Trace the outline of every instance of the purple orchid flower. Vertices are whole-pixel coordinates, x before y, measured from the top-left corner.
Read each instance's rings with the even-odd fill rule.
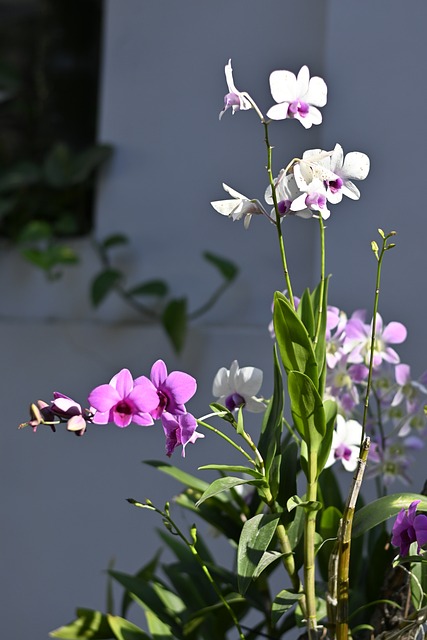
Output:
[[[86,429],[87,423],[91,419],[92,415],[91,412],[86,409],[82,409],[80,405],[69,397],[59,392],[54,392],[53,394],[54,398],[49,407],[53,414],[62,420],[67,422],[67,430],[74,432],[78,436],[83,435]]]
[[[185,448],[188,443],[194,444],[198,438],[203,438],[204,435],[196,431],[197,426],[197,422],[194,416],[189,413],[175,416],[165,411],[162,415],[161,419],[166,439],[166,453],[169,458],[177,446],[182,444],[182,457],[185,457]]]
[[[192,376],[184,372],[178,371],[174,371],[168,374],[167,367],[163,360],[158,359],[153,365],[151,370],[150,379],[145,376],[141,376],[135,380],[135,388],[142,386],[146,389],[150,390],[150,397],[156,397],[156,400],[153,407],[149,409],[149,412],[154,419],[159,419],[164,412],[174,415],[183,415],[187,413],[185,403],[195,394],[197,387],[197,382]]]
[[[138,385],[133,379],[129,369],[123,369],[111,379],[109,384],[104,384],[93,389],[88,398],[90,404],[95,410],[93,422],[97,424],[106,424],[113,421],[118,427],[126,427],[132,422],[144,426],[153,425],[152,411],[154,411],[159,401],[157,394],[150,384],[146,384],[145,379],[139,378]]]
[[[403,558],[409,554],[410,547],[413,542],[417,542],[417,553],[420,553],[420,548],[427,543],[427,515],[421,514],[416,514],[416,508],[420,501],[419,499],[412,502],[407,510],[402,509],[397,516],[392,529],[392,537],[391,542],[394,546],[399,547],[399,553]]]
[[[391,322],[384,327],[382,317],[377,313],[376,322],[376,333],[374,355],[374,367],[380,366],[383,361],[395,364],[399,363],[400,359],[396,351],[389,346],[389,344],[400,344],[406,339],[407,331],[404,325],[398,322]],[[371,338],[371,326],[365,323],[361,317],[353,314],[346,326],[346,338],[344,346],[346,352],[349,354],[348,361],[354,363],[368,363],[369,359]]]

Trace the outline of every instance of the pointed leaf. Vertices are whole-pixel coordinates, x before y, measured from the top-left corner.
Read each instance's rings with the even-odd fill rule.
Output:
[[[91,298],[92,304],[97,308],[105,298],[114,288],[122,276],[120,271],[113,269],[105,269],[94,278],[91,287]]]
[[[264,460],[267,473],[268,473],[273,462],[274,457],[280,449],[280,444],[283,427],[284,394],[282,378],[282,374],[278,360],[276,345],[273,351],[274,377],[274,386],[273,395],[268,404],[264,415],[258,447],[259,450]]]
[[[149,636],[141,629],[131,622],[125,619],[118,616],[108,615],[107,617],[111,628],[113,631],[117,640],[150,640],[150,636]]]
[[[146,460],[144,463],[159,470],[166,474],[171,476],[184,485],[198,491],[203,492],[209,487],[210,484],[172,465],[165,462],[152,460]]]
[[[224,491],[226,491],[233,487],[246,484],[253,485],[258,485],[262,482],[258,480],[250,480],[234,477],[223,477],[225,478],[220,478],[213,481],[206,490],[196,504],[198,506],[208,499]]]
[[[204,252],[203,255],[204,258],[218,269],[221,274],[226,280],[230,282],[235,279],[238,273],[238,267],[232,262],[209,252]]]
[[[259,514],[245,522],[240,536],[237,559],[238,583],[239,592],[244,595],[248,588],[255,572],[274,535],[280,518],[280,514]]]
[[[403,493],[401,494],[394,494],[382,497],[366,505],[356,512],[354,516],[352,534],[355,538],[390,518],[397,515],[402,508],[407,509],[414,500],[421,500],[417,508],[421,511],[423,510],[427,511],[427,497],[420,494],[412,493]]]
[[[237,465],[208,464],[198,467],[199,470],[216,470],[224,472],[230,472],[245,473],[252,476],[256,479],[263,479],[264,477],[262,474],[254,469],[248,467]]]
[[[69,624],[50,632],[50,636],[56,638],[60,638],[64,640],[76,640],[80,638],[94,640],[111,640],[114,636],[109,624],[107,616],[98,611],[80,608],[76,611],[78,618]]]
[[[293,309],[285,296],[279,292],[275,292],[273,317],[275,333],[283,365],[287,373],[294,370],[307,375],[313,382],[317,389],[318,381],[318,367],[310,338],[304,325],[301,320]]]
[[[181,298],[170,301],[163,313],[161,321],[163,326],[171,341],[177,353],[181,351],[184,345],[187,331],[187,298]]]
[[[129,239],[126,235],[119,233],[113,234],[106,237],[100,244],[104,249],[109,249],[119,245],[128,244]]]
[[[152,280],[138,285],[128,290],[127,294],[131,296],[155,296],[162,297],[168,294],[168,286],[164,281],[160,280]]]
[[[301,593],[295,593],[286,590],[282,590],[275,598],[272,605],[271,618],[273,624],[277,624],[282,615],[291,608],[299,601],[303,594]]]
[[[312,339],[314,338],[316,326],[315,325],[315,319],[313,309],[312,302],[309,289],[306,289],[303,294],[301,298],[300,302],[298,306],[297,313],[305,327],[310,338]]]

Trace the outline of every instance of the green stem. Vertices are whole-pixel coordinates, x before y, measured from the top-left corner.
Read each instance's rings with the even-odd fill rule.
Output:
[[[393,231],[386,235],[380,230],[378,230],[382,239],[382,247],[380,252],[376,243],[372,243],[371,245],[377,259],[377,266],[376,281],[373,313],[371,337],[370,350],[369,370],[367,384],[362,423],[362,429],[361,446],[365,438],[365,431],[368,414],[369,401],[372,383],[373,367],[374,354],[375,350],[376,327],[376,323],[379,301],[382,262],[386,251],[394,247],[394,243],[388,245],[386,241],[396,233]]]
[[[321,328],[322,316],[325,311],[323,308],[323,303],[325,283],[325,229],[322,217],[319,215],[320,238],[321,252],[320,279],[320,283],[319,304],[317,321],[315,335],[313,341],[313,345],[315,348],[318,342]]]
[[[268,122],[264,120],[262,122],[264,126],[265,136],[265,141],[267,149],[267,171],[271,188],[276,220],[275,219],[275,224],[277,231],[282,263],[289,299],[294,310],[295,306],[292,287],[288,269],[283,235],[281,227],[281,218],[279,214],[276,191],[272,169],[272,151],[273,147],[270,144],[268,130]]]
[[[210,430],[225,440],[232,446],[239,451],[242,455],[246,457],[249,462],[255,467],[257,466],[257,462],[241,447],[225,434],[219,430],[205,422],[203,420],[197,419],[197,423],[202,426]],[[214,414],[217,415],[219,414]]]

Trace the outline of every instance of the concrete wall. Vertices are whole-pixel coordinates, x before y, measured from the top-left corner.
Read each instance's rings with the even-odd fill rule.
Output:
[[[333,274],[333,303],[351,308],[371,305],[374,265],[368,246],[377,226],[397,229],[399,246],[387,259],[383,301],[384,317],[406,322],[412,331],[405,354],[419,374],[425,364],[422,344],[423,278],[424,272],[422,186],[424,164],[425,42],[421,31],[427,12],[424,2],[411,0],[412,12],[397,2],[361,1],[269,0],[261,4],[252,0],[183,1],[109,0],[106,9],[100,139],[114,144],[117,152],[98,189],[97,235],[123,231],[132,237],[131,253],[118,251],[118,260],[128,267],[135,280],[157,276],[168,278],[176,294],[189,293],[194,307],[218,281],[215,272],[201,261],[200,252],[207,249],[234,259],[241,268],[239,280],[217,307],[194,328],[182,358],[174,356],[159,327],[141,327],[137,317],[113,298],[99,311],[90,310],[84,285],[98,267],[87,242],[81,243],[85,263],[58,283],[50,286],[10,254],[0,258],[2,384],[4,418],[1,433],[1,502],[3,509],[0,570],[3,579],[2,634],[11,639],[45,640],[49,630],[73,618],[75,606],[104,608],[105,569],[113,556],[120,570],[133,571],[149,559],[157,547],[154,518],[127,505],[125,497],[150,498],[162,504],[175,491],[175,485],[140,465],[141,459],[163,458],[163,436],[158,429],[99,427],[78,439],[67,433],[16,431],[15,426],[25,418],[27,403],[60,390],[84,402],[88,391],[126,365],[136,375],[147,372],[153,360],[162,356],[171,367],[186,370],[199,377],[200,391],[190,408],[199,415],[206,411],[214,372],[234,359],[265,369],[264,394],[271,392],[270,340],[266,332],[273,290],[283,287],[274,231],[262,220],[253,220],[248,232],[212,211],[208,201],[223,198],[222,181],[250,196],[262,198],[266,183],[263,133],[254,113],[226,114],[219,124],[218,115],[226,89],[222,67],[232,57],[237,87],[251,93],[265,111],[271,104],[267,76],[275,68],[298,70],[303,63],[328,81],[330,102],[324,110],[325,126],[306,131],[291,121],[271,125],[276,170],[307,148],[342,143],[345,149],[366,151],[372,157],[372,174],[362,187],[362,201],[339,205],[328,225],[329,269]],[[316,281],[316,225],[304,220],[290,220],[285,227],[295,291]],[[184,463],[177,454],[173,461],[191,471],[222,456],[222,445],[209,436],[190,450]]]

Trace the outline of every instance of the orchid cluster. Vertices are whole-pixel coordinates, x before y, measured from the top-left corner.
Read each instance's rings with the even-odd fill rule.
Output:
[[[157,555],[133,576],[110,570],[110,576],[125,588],[121,616],[79,608],[77,620],[51,634],[58,638],[90,637],[94,639],[155,638],[193,640],[280,638],[296,626],[305,627],[307,640],[365,640],[367,630],[371,638],[386,638],[383,632],[393,631],[393,638],[414,637],[399,629],[424,631],[427,624],[427,573],[420,570],[427,538],[427,496],[414,493],[387,494],[387,486],[396,478],[406,480],[411,451],[421,448],[426,429],[424,411],[427,393],[427,373],[416,382],[394,348],[406,339],[406,328],[399,322],[384,323],[378,311],[381,271],[385,254],[395,246],[394,233],[377,229],[381,240],[370,244],[376,263],[376,285],[371,323],[366,312],[358,309],[348,318],[340,308],[329,306],[324,221],[330,217],[329,206],[340,203],[344,195],[356,201],[361,196],[353,181],[367,178],[370,158],[362,152],[345,153],[338,143],[331,152],[314,148],[291,160],[274,178],[269,129],[270,120],[296,120],[306,129],[323,122],[320,108],[326,105],[326,83],[303,66],[297,75],[285,70],[274,71],[269,78],[274,103],[265,116],[249,93],[236,89],[230,60],[224,69],[228,88],[222,113],[254,110],[260,118],[266,143],[268,185],[264,195],[269,211],[256,199],[249,198],[223,184],[231,199],[211,202],[215,210],[248,228],[252,215],[263,215],[276,230],[286,290],[274,292],[272,331],[274,341],[272,397],[259,396],[264,375],[260,369],[233,361],[229,369],[222,366],[214,377],[211,413],[196,419],[184,406],[196,391],[196,379],[180,370],[169,373],[162,359],[153,364],[150,377],[133,377],[126,368],[88,394],[88,410],[61,393],[55,393],[52,402],[32,404],[30,425],[35,431],[40,424],[66,423],[68,429],[82,436],[87,423],[148,426],[160,419],[166,438],[166,455],[202,437],[199,426],[220,438],[239,458],[235,464],[207,464],[199,469],[219,472],[217,478],[210,483],[163,462],[148,462],[185,485],[174,502],[212,527],[228,541],[236,555],[233,569],[219,564],[195,523],[186,535],[172,517],[169,501],[162,510],[150,501],[128,500],[135,506],[157,513],[173,538],[161,537],[178,561],[160,568]],[[320,246],[319,285],[295,298],[287,262],[283,229],[286,218],[292,215],[318,222]],[[379,497],[361,507],[359,494],[365,472],[378,479]],[[144,609],[149,635],[125,617],[131,600]],[[334,462],[355,473],[347,497],[342,496]],[[412,578],[396,588],[393,578],[396,565],[403,565]],[[250,434],[244,422],[249,411],[261,419],[255,436]],[[283,587],[277,594],[271,576],[278,569]],[[384,523],[393,516],[398,516],[390,536]],[[420,587],[415,597],[414,579]]]
[[[157,360],[151,368],[150,378],[143,376],[134,379],[128,369],[123,369],[111,378],[110,382],[96,387],[89,393],[88,400],[90,407],[82,409],[80,404],[60,392],[54,392],[50,404],[39,400],[30,407],[31,420],[21,424],[20,428],[31,426],[35,432],[40,424],[49,425],[54,432],[58,423],[66,423],[66,428],[79,436],[83,435],[89,423],[101,425],[112,423],[121,428],[127,427],[132,423],[143,426],[150,426],[160,418],[166,439],[166,454],[170,457],[177,446],[182,445],[182,456],[185,457],[185,446],[205,436],[196,431],[197,422],[194,416],[186,410],[185,404],[195,394],[197,386],[196,380],[189,374],[179,371],[168,373],[164,360]]]
[[[249,227],[252,215],[264,215],[273,223],[277,216],[281,219],[288,215],[296,215],[303,218],[322,217],[324,221],[330,217],[329,205],[340,203],[344,195],[355,200],[359,199],[360,193],[353,180],[364,180],[369,173],[370,163],[368,156],[360,152],[351,152],[344,155],[342,146],[337,143],[332,151],[313,149],[304,152],[301,159],[293,159],[286,169],[281,169],[273,184],[267,187],[264,196],[266,203],[273,206],[268,213],[258,199],[250,199],[223,183],[224,190],[231,195],[232,199],[210,202],[214,209],[221,214],[229,217],[234,221],[243,219],[245,228]],[[322,123],[322,115],[318,108],[326,104],[327,89],[323,80],[317,76],[310,79],[308,67],[303,66],[297,76],[287,71],[274,71],[270,77],[270,86],[273,99],[278,103],[268,110],[267,116],[273,120],[296,119],[306,128]],[[229,92],[225,97],[225,106],[219,117],[231,106],[233,114],[239,109],[244,110],[255,108],[262,121],[264,117],[251,97],[246,93],[239,93],[234,84],[230,59],[225,69]]]

